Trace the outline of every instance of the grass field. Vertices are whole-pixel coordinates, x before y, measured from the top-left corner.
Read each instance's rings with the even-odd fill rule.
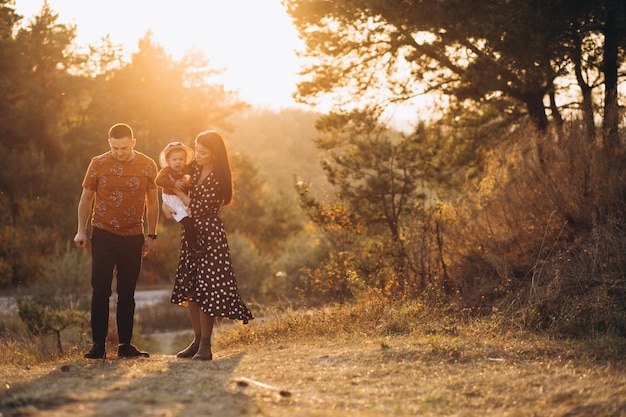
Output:
[[[502,328],[487,319],[464,323],[430,322],[413,323],[411,332],[391,332],[387,329],[366,330],[366,321],[359,324],[354,311],[341,308],[334,311],[283,314],[256,320],[245,326],[223,327],[216,334],[213,361],[208,363],[177,359],[171,354],[186,344],[186,335],[150,337],[141,340],[153,354],[150,359],[118,360],[112,356],[104,361],[86,361],[77,352],[48,363],[30,366],[3,365],[0,369],[3,390],[0,396],[1,416],[225,416],[312,416],[336,417],[359,416],[604,416],[609,417],[626,416],[626,344],[624,340],[606,337],[585,341],[563,340],[552,336]],[[345,322],[351,316],[356,322]]]

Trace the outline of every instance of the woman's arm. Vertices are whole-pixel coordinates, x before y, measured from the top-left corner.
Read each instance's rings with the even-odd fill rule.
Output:
[[[174,189],[175,194],[180,198],[185,205],[185,206],[189,206],[191,200],[189,196],[185,193],[177,189]]]
[[[173,209],[164,202],[163,202],[161,207],[164,215],[167,219],[171,220],[176,213]]]

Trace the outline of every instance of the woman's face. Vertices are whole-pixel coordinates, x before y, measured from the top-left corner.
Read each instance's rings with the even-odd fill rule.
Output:
[[[195,143],[195,158],[198,163],[203,166],[212,167],[214,160],[213,152],[209,148],[205,147],[198,143]]]

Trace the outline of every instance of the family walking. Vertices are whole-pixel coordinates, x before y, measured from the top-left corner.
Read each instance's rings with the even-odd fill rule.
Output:
[[[215,318],[222,317],[247,322],[254,318],[240,297],[232,265],[230,252],[223,223],[219,215],[221,207],[229,205],[233,199],[232,174],[228,155],[223,138],[215,131],[202,132],[195,139],[195,152],[180,142],[172,142],[162,150],[159,160],[162,169],[158,171],[155,161],[135,149],[136,140],[130,126],[121,123],[110,127],[108,140],[111,151],[92,158],[83,181],[83,189],[78,207],[78,227],[74,242],[79,248],[85,248],[89,239],[86,231],[90,212],[91,216],[92,291],[91,324],[93,343],[91,350],[84,355],[88,359],[106,358],[105,343],[108,331],[109,299],[112,293],[112,279],[116,277],[117,303],[118,358],[149,357],[148,353],[139,350],[131,344],[135,306],[134,295],[143,257],[155,251],[159,205],[157,185],[163,189],[162,211],[166,217],[175,219],[182,224],[180,251],[171,302],[188,308],[194,338],[188,346],[178,353],[176,357],[203,360],[212,360],[211,337]],[[144,236],[144,214],[148,234]]]

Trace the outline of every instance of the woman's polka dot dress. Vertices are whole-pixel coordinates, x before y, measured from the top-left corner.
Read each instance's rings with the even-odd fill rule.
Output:
[[[230,252],[223,223],[219,215],[222,202],[216,196],[216,192],[219,188],[219,184],[212,172],[201,183],[197,183],[200,173],[199,166],[194,163],[192,167],[194,184],[189,194],[191,198],[190,208],[198,236],[199,246],[207,251],[193,257],[189,250],[183,227],[182,231],[180,256],[171,301],[176,304],[185,305],[190,301],[199,303],[202,311],[214,317],[225,317],[236,320],[242,320],[245,324],[254,317],[240,298],[232,265]]]

